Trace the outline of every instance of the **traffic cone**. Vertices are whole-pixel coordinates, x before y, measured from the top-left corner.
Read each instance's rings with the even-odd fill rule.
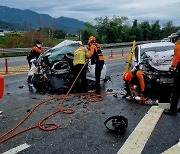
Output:
[[[124,56],[124,52],[122,48],[122,54],[121,52],[122,55],[122,59]]]
[[[0,100],[3,96],[4,90],[4,76],[2,75],[0,75]]]

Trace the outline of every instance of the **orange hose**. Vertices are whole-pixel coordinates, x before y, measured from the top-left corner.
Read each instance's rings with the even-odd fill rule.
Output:
[[[12,132],[21,125],[25,122],[25,119],[26,121],[35,110],[37,108],[41,105],[51,100],[54,100],[60,98],[60,96],[55,96],[57,97],[52,97],[41,101],[31,109],[31,111],[25,116],[26,117],[11,129],[5,133],[1,136],[0,137],[0,144],[19,134],[28,130],[38,127],[38,125],[34,126],[32,126],[24,130],[17,132],[17,133],[6,138],[4,137],[6,136]]]
[[[92,102],[99,102],[103,100],[103,99],[102,95],[94,94],[90,94],[88,98],[87,96],[87,101]]]
[[[76,78],[72,84],[68,91],[64,97],[62,96],[57,96],[51,97],[41,101],[32,108],[30,112],[26,115],[24,119],[19,122],[19,123],[9,130],[2,135],[0,137],[0,144],[22,133],[35,128],[38,128],[45,131],[52,131],[58,128],[60,126],[56,123],[44,122],[46,120],[50,117],[58,113],[71,114],[75,112],[76,111],[72,108],[63,108],[63,102],[65,101],[74,85],[85,66],[88,62],[81,68],[81,69]],[[34,125],[31,126],[13,134],[9,136],[8,135],[14,131],[17,128],[25,122],[30,116],[39,106],[48,102],[54,100],[60,99],[61,98],[63,99],[60,101],[58,110],[55,111],[49,114],[41,119],[38,124]],[[90,102],[98,102],[103,100],[103,96],[106,95],[119,94],[117,93],[107,93],[103,95],[91,94],[87,93],[81,93],[79,94],[70,94],[73,95],[78,96],[87,95],[87,94],[90,96],[86,99]]]
[[[13,128],[6,132],[1,136],[0,137],[0,144],[18,135],[31,129],[37,128],[38,127],[43,130],[46,131],[51,131],[57,129],[59,127],[58,124],[54,123],[42,123],[50,117],[60,112],[60,113],[71,114],[75,112],[74,109],[70,108],[63,108],[63,103],[68,96],[70,92],[78,78],[84,68],[88,63],[88,62],[84,64],[77,76],[73,83],[66,94],[60,102],[59,105],[59,109],[56,111],[49,114],[43,118],[42,118],[38,124],[38,125],[31,126],[12,135],[8,137],[5,137],[8,135],[25,122],[25,120],[27,120],[32,113],[37,108],[41,105],[51,100],[53,100],[61,98],[63,96],[59,96],[51,97],[48,99],[44,99],[46,100],[41,101],[36,105],[32,109],[25,117],[25,118],[16,125]],[[47,126],[51,126],[50,128],[46,128]]]

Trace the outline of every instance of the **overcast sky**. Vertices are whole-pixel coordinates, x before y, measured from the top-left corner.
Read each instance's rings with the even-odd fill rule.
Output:
[[[47,14],[53,17],[59,17],[61,16],[73,18],[83,21],[88,22],[94,22],[94,18],[99,17],[106,17],[110,18],[114,15],[119,16],[124,16],[128,17],[130,21],[136,19],[140,22],[147,20],[151,23],[158,20],[162,23],[169,21],[173,21],[173,25],[180,26],[180,0],[0,0],[0,5],[24,10],[25,9],[29,9],[36,12],[41,13]]]

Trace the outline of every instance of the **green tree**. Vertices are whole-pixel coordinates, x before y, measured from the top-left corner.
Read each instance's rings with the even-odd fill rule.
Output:
[[[84,25],[88,27],[85,27],[85,28],[81,30],[81,40],[83,44],[87,44],[88,42],[89,37],[92,35],[96,36],[97,38],[97,34],[95,30],[94,29],[93,25],[89,23],[87,23]]]
[[[101,18],[95,18],[96,24],[95,26],[97,34],[99,35],[99,39],[98,37],[99,42],[104,43],[108,42],[107,33],[108,30],[107,30],[109,26],[109,20],[107,16],[105,18],[99,17]]]
[[[154,40],[158,40],[162,38],[161,34],[160,23],[159,25],[159,20],[155,21],[152,25],[151,32],[151,39]]]
[[[145,21],[140,24],[142,31],[142,36],[143,34],[142,40],[145,41],[150,40],[151,36],[151,27],[148,21]]]
[[[132,40],[140,41],[143,40],[143,32],[141,28],[140,23],[139,25],[136,18],[133,22],[133,25],[131,30]]]
[[[131,27],[128,25],[123,25],[122,30],[121,34],[122,32],[122,42],[127,42],[132,41],[131,32]]]
[[[177,31],[176,27],[174,26],[172,21],[169,21],[165,23],[162,28],[162,38],[166,38],[170,35],[172,34],[170,33],[173,33]]]
[[[124,33],[123,34],[123,29],[122,29],[124,24],[128,21],[128,18],[126,17],[113,16],[112,20],[111,18],[110,20],[107,16],[104,18],[95,18],[96,23],[96,27],[98,35],[100,36],[102,44],[103,43],[111,43],[122,42],[122,38]]]
[[[63,31],[65,30],[55,30],[53,36],[55,37],[53,38],[64,39],[66,35],[67,34]]]

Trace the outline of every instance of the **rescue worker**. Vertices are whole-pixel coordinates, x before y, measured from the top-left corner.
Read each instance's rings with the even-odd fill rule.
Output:
[[[87,48],[83,45],[80,45],[74,52],[74,57],[73,62],[74,68],[73,72],[74,70],[74,79],[76,78],[83,66],[84,66],[84,67],[81,73],[80,74],[78,79],[74,86],[74,89],[79,92],[83,92],[87,91],[87,87],[86,76],[87,65],[85,65],[88,59],[88,56],[89,52]]]
[[[171,63],[171,67],[169,69],[174,75],[173,88],[172,92],[172,96],[171,100],[170,109],[166,109],[164,110],[164,114],[175,116],[177,115],[177,112],[180,112],[180,108],[177,108],[179,99],[180,87],[180,30],[176,32],[176,35],[174,35],[172,40],[176,41],[172,43],[175,43],[174,50],[174,55]]]
[[[123,79],[125,82],[125,83],[127,94],[123,96],[125,98],[129,100],[134,100],[136,95],[140,97],[140,100],[137,100],[143,103],[145,103],[146,100],[147,102],[147,98],[145,96],[145,86],[144,75],[142,71],[138,69],[135,69],[135,68],[131,71],[126,71],[123,75]]]
[[[102,53],[100,45],[97,43],[96,42],[96,37],[92,36],[90,36],[88,41],[89,49],[90,53],[89,51],[89,56],[87,56],[91,59],[91,63],[92,65],[95,64],[95,86],[98,93],[99,93],[100,89],[100,82],[101,72],[103,68],[104,62],[104,57]]]
[[[42,52],[43,52],[42,43],[40,41],[36,41],[30,53],[27,57],[28,62],[29,66],[30,69],[32,64],[31,60],[33,59],[37,59]]]
[[[38,59],[39,55],[43,52],[42,43],[40,41],[36,41],[30,53],[27,57],[28,62],[29,66],[29,70],[30,69],[32,64],[31,60],[34,59]],[[29,91],[32,92],[33,92],[33,90],[31,80],[32,76],[28,76],[28,83]]]

